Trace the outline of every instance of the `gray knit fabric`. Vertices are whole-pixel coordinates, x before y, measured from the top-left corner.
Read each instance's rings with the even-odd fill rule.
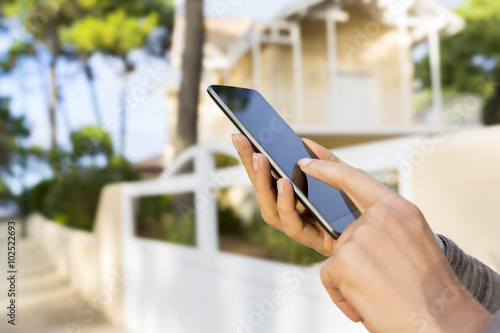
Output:
[[[448,261],[458,277],[465,286],[486,309],[492,313],[494,313],[500,310],[500,275],[473,257],[468,255],[459,248],[455,243],[443,236],[439,235],[445,246],[445,254]],[[498,326],[499,318],[495,318]],[[494,332],[500,332],[498,329]]]

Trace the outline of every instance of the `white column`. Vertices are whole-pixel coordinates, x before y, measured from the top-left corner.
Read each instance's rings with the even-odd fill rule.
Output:
[[[338,82],[337,59],[337,51],[336,28],[336,22],[331,18],[327,16],[326,23],[327,46],[328,60],[329,91],[327,92],[330,111],[330,120],[333,125],[336,121],[336,116],[338,101]]]
[[[436,29],[430,29],[428,32],[429,49],[429,53],[431,72],[431,82],[433,98],[433,110],[438,124],[442,122],[443,103],[442,96],[441,84],[440,61],[440,52],[438,30]]]
[[[411,125],[412,121],[411,94],[411,87],[410,83],[411,77],[410,72],[411,74],[410,64],[412,60],[409,52],[409,48],[411,44],[408,28],[407,12],[403,12],[401,19],[398,23],[398,30],[400,53],[399,57],[400,59],[400,75],[401,97],[402,101],[401,108],[403,115],[403,125]]]
[[[290,31],[293,42],[293,65],[294,79],[295,101],[295,118],[294,122],[299,124],[303,124],[304,116],[303,88],[303,80],[302,57],[301,32],[300,27],[300,23],[295,22],[291,27]]]
[[[258,31],[254,30],[252,36],[252,50],[253,72],[253,81],[254,89],[261,90],[262,86],[261,65],[261,54],[260,37]]]
[[[205,318],[200,318],[203,322],[204,332],[211,333],[221,332],[219,312],[220,307],[218,303],[217,286],[217,280],[213,268],[218,253],[217,202],[216,196],[214,192],[215,186],[211,187],[210,185],[213,181],[210,176],[215,172],[215,163],[212,151],[205,146],[198,146],[196,153],[195,168],[196,176],[198,180],[195,195],[196,247],[199,252],[200,264],[198,275],[201,293],[200,298],[206,311]]]

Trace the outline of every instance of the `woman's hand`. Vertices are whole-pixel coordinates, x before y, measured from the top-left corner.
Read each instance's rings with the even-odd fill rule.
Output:
[[[321,271],[322,281],[333,302],[353,321],[362,321],[365,326],[374,332],[480,332],[492,315],[482,307],[458,280],[439,247],[430,228],[418,208],[364,172],[346,165],[328,150],[309,140],[303,140],[320,160],[303,159],[299,163],[303,172],[332,186],[345,193],[353,201],[363,214],[358,220],[348,226],[337,241],[333,240],[302,207],[297,207],[291,183],[283,179],[278,180],[276,191],[267,159],[261,154],[256,154],[247,139],[241,134],[233,135],[233,140],[249,176],[257,191],[257,198],[264,220],[297,241],[331,257],[325,263]]]
[[[321,271],[322,281],[332,300],[351,320],[364,322],[365,326],[374,332],[480,332],[491,318],[491,314],[480,305],[458,279],[447,261],[423,215],[418,208],[383,185],[364,172],[338,162],[303,159],[299,163],[303,172],[332,186],[345,193],[352,199],[363,214],[357,221],[349,225],[334,244],[333,254],[325,263]]]
[[[287,180],[283,179],[276,181],[271,174],[271,169],[267,158],[263,155],[255,152],[252,146],[243,134],[235,134],[231,137],[251,181],[256,189],[256,195],[263,219],[268,224],[283,232],[293,239],[304,245],[312,248],[324,255],[329,256],[333,253],[334,239],[321,227],[313,216],[295,199],[292,185]],[[303,140],[313,152],[321,159],[328,161],[342,162],[338,159],[328,150],[308,139]]]

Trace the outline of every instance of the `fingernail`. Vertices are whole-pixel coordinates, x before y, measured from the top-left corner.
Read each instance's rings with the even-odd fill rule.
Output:
[[[236,139],[235,134],[233,134],[231,135],[232,141],[234,146],[237,151],[238,153],[239,151],[239,146]]]
[[[308,165],[312,162],[312,159],[308,158],[305,158],[298,161],[299,165],[304,167]]]
[[[254,153],[253,156],[253,163],[254,171],[256,172],[258,169],[258,157],[256,153]]]
[[[280,196],[283,192],[283,184],[281,180],[277,181],[277,187],[278,193]]]

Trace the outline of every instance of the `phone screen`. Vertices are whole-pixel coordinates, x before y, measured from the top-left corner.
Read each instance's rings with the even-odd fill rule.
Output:
[[[298,165],[298,161],[303,158],[317,158],[311,150],[305,145],[301,139],[263,97],[260,93],[254,90],[225,86],[212,86],[213,90],[227,107],[269,155],[337,233],[342,233],[346,227],[360,216],[360,212],[346,195],[334,188],[322,182],[303,173]]]

